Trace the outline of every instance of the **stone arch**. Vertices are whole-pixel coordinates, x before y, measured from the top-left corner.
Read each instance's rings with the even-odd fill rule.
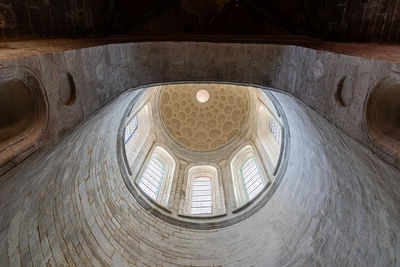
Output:
[[[378,146],[390,153],[393,153],[398,156],[400,155],[400,73],[396,72],[392,72],[385,77],[372,89],[367,102],[366,111],[366,122],[368,133],[373,142]]]
[[[146,161],[143,165],[143,169],[140,175],[136,178],[136,182],[140,188],[140,182],[143,178],[143,176],[146,171],[148,165],[152,158],[156,158],[160,162],[164,169],[160,180],[160,184],[158,188],[158,192],[154,201],[165,208],[169,208],[168,204],[173,180],[174,178],[175,170],[177,167],[177,162],[173,157],[166,149],[159,145],[155,145],[154,149]]]
[[[12,69],[4,69],[0,71],[2,77],[0,81],[0,168],[15,158],[22,154],[30,154],[25,152],[34,147],[47,125],[48,117],[47,99],[40,82],[33,73],[27,70],[23,69],[16,70]]]
[[[135,162],[137,162],[137,157],[139,161],[143,161],[143,157],[147,154],[143,152],[149,149],[153,142],[153,139],[151,135],[151,109],[150,105],[146,103],[140,110],[130,115],[126,123],[126,128],[132,121],[136,120],[137,125],[137,129],[129,139],[129,141],[125,141],[125,146],[126,156],[129,163],[129,168],[134,169]]]
[[[280,144],[273,135],[270,128],[271,121],[275,122],[282,130],[283,126],[278,116],[268,105],[261,100],[257,108],[257,114],[256,133],[255,144],[259,149],[260,153],[264,159],[267,171],[270,177],[273,177],[273,174],[278,167],[278,163],[280,155],[282,149]]]
[[[250,158],[254,158],[256,162],[257,168],[261,175],[261,179],[262,179],[265,186],[269,186],[270,182],[266,174],[261,167],[259,156],[252,145],[248,144],[243,147],[238,151],[234,155],[230,161],[231,174],[232,178],[232,182],[234,190],[234,194],[236,202],[236,207],[239,208],[243,206],[247,203],[252,200],[247,195],[245,185],[243,180],[242,171],[241,169],[244,163]]]
[[[181,206],[179,215],[202,216],[200,215],[193,215],[191,212],[191,204],[192,196],[193,184],[196,179],[200,177],[206,177],[211,180],[212,208],[212,213],[205,216],[217,216],[226,213],[225,207],[224,194],[222,188],[223,185],[219,171],[216,166],[208,165],[195,165],[193,166],[188,166],[186,173],[186,185],[184,185],[185,191],[186,192],[184,200],[181,200],[180,206]]]

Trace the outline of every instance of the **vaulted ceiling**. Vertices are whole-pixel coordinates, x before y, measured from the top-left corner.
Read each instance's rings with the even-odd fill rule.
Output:
[[[241,131],[246,121],[249,111],[249,97],[246,87],[222,84],[215,84],[211,85],[201,84],[182,84],[178,85],[167,85],[162,87],[160,99],[160,108],[162,119],[167,130],[172,137],[179,143],[185,147],[194,150],[199,150],[204,151],[217,149],[233,140]],[[206,89],[210,96],[200,103],[196,97],[197,92]]]
[[[222,35],[303,35],[338,41],[379,41],[388,42],[395,41],[400,42],[400,0],[238,0],[204,0],[200,1],[184,0],[60,0],[0,0],[0,31],[3,38],[83,37],[106,36],[112,34],[143,35],[199,34]]]

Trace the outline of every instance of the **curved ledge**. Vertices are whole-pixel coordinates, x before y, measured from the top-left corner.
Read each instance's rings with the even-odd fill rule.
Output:
[[[272,183],[268,183],[253,199],[249,201],[245,204],[238,208],[232,211],[233,215],[234,214],[238,213],[250,206],[255,202],[256,202],[259,197],[264,194],[265,190],[266,192],[267,190],[271,184]]]
[[[170,213],[168,214],[172,214],[172,212],[170,210],[163,206],[159,204],[153,200],[149,198],[145,195],[146,198],[154,205],[158,208],[164,211],[165,212]]]
[[[286,144],[281,152],[281,156],[280,165],[277,169],[277,174],[273,183],[268,185],[251,201],[236,210],[233,216],[229,216],[226,214],[209,217],[192,216],[182,215],[172,215],[168,209],[159,205],[153,201],[148,201],[148,198],[144,198],[135,186],[131,183],[129,176],[130,170],[129,165],[126,160],[123,141],[124,127],[127,118],[142,93],[137,94],[124,112],[119,128],[117,144],[117,159],[120,166],[120,170],[125,184],[132,195],[144,209],[154,216],[170,224],[181,227],[198,230],[206,230],[217,229],[227,227],[242,221],[259,211],[271,198],[279,186],[287,168],[289,154],[290,140],[290,133],[287,119],[279,102],[267,91],[269,88],[258,86],[251,84],[229,83],[227,84],[236,84],[258,88],[270,96],[275,100],[274,105],[281,117],[284,126],[287,130],[285,135],[283,135],[284,143]],[[212,219],[212,222],[193,222],[194,219],[208,220]],[[136,89],[152,86],[150,84]]]
[[[212,216],[196,216],[186,215],[178,214],[179,217],[191,219],[212,219],[224,217],[228,214],[225,213],[223,214]]]
[[[268,96],[271,100],[277,109],[277,113],[279,117],[283,117],[280,115],[283,114],[283,110],[282,110],[277,107],[281,107],[278,100],[276,99],[274,95],[269,92],[264,90],[264,91]],[[285,140],[285,136],[286,132],[285,129],[289,129],[287,127],[283,127],[281,130],[281,137],[282,143],[281,141],[280,151],[283,151],[284,151],[286,142]],[[282,152],[279,155],[279,157],[273,173],[274,177],[276,175],[279,169],[282,162],[284,153]]]
[[[141,190],[139,186],[135,181],[135,186],[140,192],[144,197],[145,198],[155,206],[160,209],[167,213],[172,214],[172,212],[170,210],[163,206],[158,203],[146,195],[143,191],[144,190]]]

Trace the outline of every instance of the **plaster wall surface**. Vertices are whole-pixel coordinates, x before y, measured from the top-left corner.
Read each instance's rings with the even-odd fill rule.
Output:
[[[175,265],[209,266],[216,265],[247,266],[306,266],[315,264],[325,266],[398,266],[400,257],[400,218],[399,211],[400,191],[400,171],[382,161],[315,112],[292,97],[274,92],[284,110],[290,126],[291,139],[288,168],[282,182],[273,196],[262,209],[244,221],[225,228],[207,231],[191,230],[170,225],[146,213],[130,194],[123,181],[117,159],[117,133],[123,113],[137,91],[130,91],[120,96],[71,133],[52,146],[28,159],[6,174],[0,182],[0,266],[55,265],[105,265],[118,266],[135,265],[162,266]]]
[[[36,75],[44,88],[48,100],[49,122],[43,134],[45,137],[37,141],[36,148],[43,147],[56,140],[90,115],[126,89],[141,85],[165,82],[188,81],[214,81],[246,83],[273,87],[291,94],[323,116],[329,121],[372,150],[381,158],[400,168],[400,159],[392,152],[383,150],[375,146],[368,137],[364,122],[365,106],[369,92],[387,74],[394,71],[400,72],[400,64],[392,63],[337,54],[300,47],[263,44],[226,44],[183,42],[165,42],[153,43],[136,43],[116,44],[65,51],[20,58],[6,59],[0,61],[3,68],[14,70],[26,68]],[[60,80],[67,71],[71,74],[75,83],[76,94],[74,105],[68,106],[61,103]],[[345,107],[339,105],[335,97],[338,85],[342,79],[346,78],[346,102],[350,104]],[[5,166],[0,166],[0,175],[19,163],[22,159],[10,159]]]

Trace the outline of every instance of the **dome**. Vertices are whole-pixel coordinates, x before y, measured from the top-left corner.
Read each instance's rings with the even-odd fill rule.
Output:
[[[284,133],[289,130],[278,102],[269,91],[249,86],[217,83],[188,83],[186,84],[170,84],[145,88],[139,98],[135,98],[127,110],[121,123],[120,139],[125,141],[122,153],[126,164],[120,167],[128,171],[124,177],[129,190],[144,208],[153,210],[155,215],[169,223],[189,228],[204,229],[213,229],[227,226],[245,219],[265,204],[274,192],[285,170],[287,150],[284,149],[287,137]]]
[[[163,123],[169,134],[181,145],[189,149],[202,151],[215,150],[225,145],[234,139],[241,131],[248,117],[249,111],[249,96],[246,87],[224,84],[176,84],[163,86],[160,97],[160,110]]]

